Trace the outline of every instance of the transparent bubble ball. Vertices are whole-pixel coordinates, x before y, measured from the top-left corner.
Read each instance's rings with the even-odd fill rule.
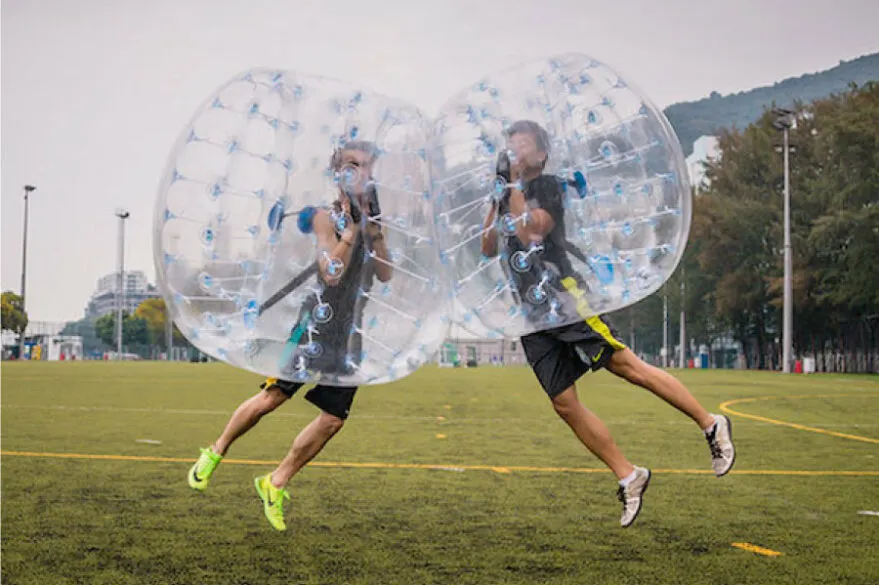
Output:
[[[344,83],[291,71],[254,69],[234,77],[215,91],[196,112],[173,148],[159,189],[154,226],[154,254],[161,291],[179,329],[198,349],[226,363],[271,377],[340,386],[376,384],[406,376],[430,359],[444,338],[448,327],[449,294],[436,242],[428,151],[431,123],[418,108]],[[336,165],[336,157],[351,148],[374,155],[372,166]],[[348,229],[358,234],[346,264],[337,241]],[[329,251],[317,238],[328,225],[331,232]],[[338,205],[347,196],[349,209]],[[378,228],[383,238],[373,239]]]
[[[655,292],[673,273],[684,251],[691,220],[691,194],[681,147],[668,121],[647,96],[607,66],[585,55],[568,54],[535,61],[483,78],[445,103],[435,123],[433,139],[437,236],[442,258],[452,276],[453,320],[479,333],[511,337],[566,325],[629,306]],[[534,232],[539,210],[549,211],[554,229],[548,233]],[[497,254],[484,254],[483,234],[491,228],[497,235]],[[521,171],[517,180],[503,174],[502,156]],[[542,144],[537,131],[523,131],[523,120],[535,123],[546,132]],[[542,173],[535,170],[541,148],[548,153]],[[523,134],[530,135],[536,153],[521,138]],[[494,205],[499,209],[491,223],[485,224]],[[524,196],[524,212],[515,198],[517,191]]]

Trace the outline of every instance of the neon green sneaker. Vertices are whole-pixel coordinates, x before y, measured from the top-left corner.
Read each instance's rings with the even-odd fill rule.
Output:
[[[283,503],[284,499],[291,500],[289,494],[286,490],[275,487],[271,482],[271,473],[254,479],[254,483],[256,490],[264,505],[264,512],[267,519],[274,528],[279,531],[284,531],[286,527],[283,514]]]
[[[200,456],[189,472],[188,477],[188,482],[191,488],[204,492],[206,489],[213,473],[223,458],[223,456],[217,454],[210,448],[202,448]]]

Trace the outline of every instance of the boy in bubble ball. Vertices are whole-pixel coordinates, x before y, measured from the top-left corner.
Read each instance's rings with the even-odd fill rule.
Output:
[[[585,373],[603,368],[633,384],[647,389],[691,418],[704,433],[710,448],[713,469],[718,478],[728,473],[736,459],[729,418],[707,412],[681,382],[665,371],[645,363],[621,342],[604,316],[589,316],[581,300],[582,318],[571,324],[527,334],[521,340],[528,362],[561,419],[568,425],[583,445],[606,464],[619,479],[618,497],[623,507],[621,527],[629,527],[638,516],[651,476],[650,470],[630,463],[614,441],[606,425],[579,401],[575,383]],[[497,256],[502,245],[505,269],[518,293],[529,321],[546,323],[555,313],[577,305],[583,294],[584,283],[574,270],[568,257],[571,246],[566,239],[564,223],[564,187],[558,178],[544,173],[550,151],[550,138],[545,129],[531,120],[519,120],[505,131],[510,154],[500,153],[498,173],[508,184],[485,219],[481,253],[488,257]],[[507,224],[502,235],[498,233],[496,218]],[[546,274],[551,274],[550,285],[546,287]],[[531,261],[522,262],[526,254]]]
[[[377,147],[369,141],[353,141],[334,151],[329,168],[340,177],[338,197],[330,210],[320,209],[314,214],[312,226],[319,250],[318,277],[323,292],[310,295],[302,307],[296,329],[311,330],[313,340],[320,342],[321,354],[307,357],[297,352],[289,359],[294,368],[306,360],[308,367],[318,369],[325,373],[347,374],[353,366],[349,357],[359,355],[360,339],[350,333],[352,324],[357,322],[362,313],[357,294],[361,285],[368,287],[374,277],[385,283],[391,278],[392,269],[380,222],[375,218],[379,213],[377,195],[372,182],[372,171],[378,155]],[[286,530],[283,512],[284,499],[291,499],[285,486],[340,431],[348,417],[357,388],[317,385],[304,395],[306,399],[320,409],[318,416],[299,433],[286,456],[272,473],[255,478],[255,487],[263,503],[265,516],[276,530]],[[261,384],[261,391],[242,403],[233,414],[222,433],[210,447],[203,449],[199,458],[189,471],[188,482],[193,489],[205,492],[212,475],[234,441],[255,426],[263,416],[272,412],[293,396],[305,384],[270,377]],[[366,230],[360,230],[361,213],[367,213]],[[366,261],[365,250],[375,254],[373,261]]]

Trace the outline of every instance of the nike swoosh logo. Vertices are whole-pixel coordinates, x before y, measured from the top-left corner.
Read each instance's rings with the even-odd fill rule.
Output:
[[[197,474],[197,470],[194,468],[192,472],[192,476],[195,481],[195,482],[199,482],[203,481]]]
[[[593,363],[597,363],[600,359],[604,352],[604,348],[602,348],[596,356],[592,358]]]

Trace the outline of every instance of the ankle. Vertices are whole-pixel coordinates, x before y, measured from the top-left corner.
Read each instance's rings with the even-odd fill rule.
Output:
[[[618,481],[622,482],[623,481],[634,476],[636,469],[632,464],[627,464],[627,467],[619,469],[614,469],[614,472],[617,476]]]
[[[275,472],[269,475],[269,480],[272,486],[280,490],[285,489],[288,482],[286,481],[282,482],[278,482],[275,477]]]
[[[700,428],[706,433],[709,433],[714,427],[716,423],[716,419],[715,416],[709,413],[706,418],[702,419],[699,423]]]
[[[631,473],[626,476],[619,479],[619,483],[623,488],[627,487],[637,476],[637,472],[633,466]]]

